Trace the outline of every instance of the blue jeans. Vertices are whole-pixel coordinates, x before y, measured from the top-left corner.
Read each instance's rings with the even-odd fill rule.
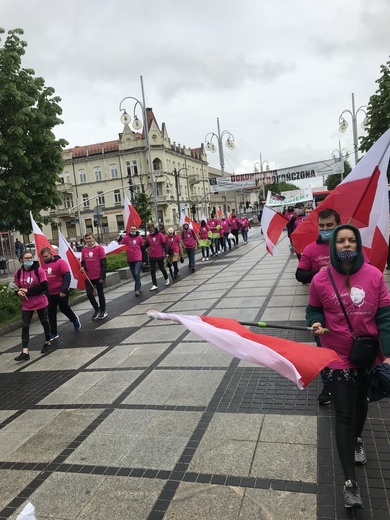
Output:
[[[195,247],[193,248],[186,248],[186,252],[188,257],[189,262],[189,266],[190,268],[194,268],[195,266]]]
[[[248,233],[247,229],[242,229],[241,231],[242,237],[245,243],[246,242],[247,242],[248,237]]]
[[[134,262],[128,262],[129,267],[132,275],[135,282],[135,291],[139,291],[141,287],[140,275],[141,267],[141,261],[136,261]]]

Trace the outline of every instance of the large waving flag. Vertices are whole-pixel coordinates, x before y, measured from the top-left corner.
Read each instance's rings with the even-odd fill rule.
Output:
[[[118,254],[129,249],[126,245],[122,245],[117,242],[118,241],[113,240],[106,246],[101,246],[104,248],[106,255],[111,254]]]
[[[264,206],[262,216],[261,222],[261,226],[264,236],[266,243],[266,248],[269,253],[273,255],[277,255],[277,249],[276,245],[284,228],[285,228],[288,222],[288,218],[278,212],[267,206]]]
[[[390,128],[370,149],[359,162],[352,171],[317,207],[309,216],[292,234],[291,238],[297,253],[301,253],[306,245],[315,241],[318,236],[318,229],[317,222],[318,212],[328,208],[333,208],[340,214],[342,223],[349,223],[360,229],[364,249],[371,263],[383,271],[385,266],[388,252],[389,220],[389,209],[387,171],[390,155]]]
[[[81,253],[75,253],[70,246],[63,234],[59,230],[59,254],[61,258],[65,260],[68,264],[70,269],[71,276],[71,280],[70,287],[76,289],[82,290],[85,289],[85,282],[86,278],[85,274],[81,273],[80,270],[81,267],[80,260]]]
[[[142,222],[142,220],[134,207],[129,200],[126,194],[124,194],[124,203],[125,223],[125,227],[126,233],[129,233],[131,225],[135,225],[138,229]]]
[[[200,228],[200,224],[192,220],[183,212],[182,212],[180,220],[180,226],[182,227],[184,223],[188,223],[189,224],[189,228],[194,230],[194,231],[198,236]]]
[[[30,218],[32,226],[32,230],[34,235],[35,248],[36,252],[36,256],[41,264],[44,262],[40,254],[41,249],[45,247],[49,247],[54,255],[57,253],[47,238],[43,233],[38,225],[34,219],[31,210],[30,213]]]
[[[233,319],[205,316],[193,316],[162,313],[152,310],[147,313],[150,317],[165,320],[170,320],[180,323],[200,337],[234,357],[272,369],[293,382],[301,389],[305,388],[326,365],[335,360],[339,360],[338,356],[332,349],[320,348],[284,339],[253,333]]]

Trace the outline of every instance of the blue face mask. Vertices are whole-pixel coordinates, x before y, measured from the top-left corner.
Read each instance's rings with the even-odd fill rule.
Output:
[[[334,229],[330,229],[332,230],[320,230],[320,235],[321,239],[325,241],[329,241],[333,235]]]
[[[342,262],[348,263],[352,263],[356,258],[358,255],[357,251],[336,251],[336,255],[338,259]]]
[[[33,261],[24,261],[24,266],[29,267],[33,266]]]

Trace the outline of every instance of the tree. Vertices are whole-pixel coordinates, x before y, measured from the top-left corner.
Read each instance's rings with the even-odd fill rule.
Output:
[[[328,190],[333,190],[337,185],[341,183],[341,174],[336,174],[332,175],[328,175],[326,182],[326,186]],[[352,171],[352,167],[347,159],[344,159],[344,171],[343,178],[344,178]]]
[[[151,220],[152,216],[151,201],[151,197],[146,195],[144,192],[138,192],[134,197],[134,207],[142,220],[145,227],[145,232],[147,223]]]
[[[390,60],[386,64],[381,66],[381,70],[382,76],[375,82],[380,86],[370,98],[367,111],[368,124],[366,125],[367,135],[363,137],[360,137],[360,151],[367,152],[370,148],[390,127]]]
[[[62,201],[55,184],[59,179],[58,175],[63,169],[62,149],[69,143],[62,139],[56,140],[52,130],[56,125],[64,123],[58,116],[63,112],[58,103],[62,100],[54,94],[54,89],[46,86],[43,78],[35,76],[34,70],[22,68],[22,57],[28,44],[18,37],[24,33],[22,29],[8,31],[4,44],[0,49],[0,228],[7,230],[17,229],[23,233],[28,233],[32,230],[28,211],[32,211],[36,221],[40,222],[39,214],[40,210],[55,209]],[[0,28],[0,35],[6,32]]]

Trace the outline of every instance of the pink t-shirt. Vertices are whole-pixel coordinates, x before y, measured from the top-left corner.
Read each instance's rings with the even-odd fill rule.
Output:
[[[303,269],[307,271],[319,271],[323,267],[329,265],[330,261],[329,243],[321,243],[313,242],[304,248],[298,265],[298,269]]]
[[[161,258],[165,256],[165,253],[163,245],[166,241],[164,235],[159,232],[155,234],[148,234],[146,242],[146,245],[149,246],[149,258]]]
[[[174,235],[168,235],[166,236],[166,240],[167,248],[173,249],[172,250],[174,254],[178,254],[180,251],[180,239],[179,235],[175,233]]]
[[[61,291],[63,279],[64,274],[68,273],[70,270],[69,266],[62,258],[58,258],[54,261],[49,263],[45,263],[41,266],[46,275],[48,283],[49,293],[51,295],[58,295]]]
[[[18,287],[28,289],[26,290],[31,290],[31,288],[38,286],[42,282],[47,280],[44,270],[40,266],[38,269],[38,279],[33,268],[27,271],[22,267],[20,271],[20,278],[17,270],[14,274],[14,282]],[[22,310],[30,311],[37,310],[44,308],[48,306],[48,300],[45,294],[29,294],[26,298],[22,298]]]
[[[228,234],[230,231],[230,224],[228,220],[226,219],[225,219],[221,221],[221,229],[222,229],[224,234]]]
[[[199,230],[199,238],[202,240],[206,240],[209,238],[208,234],[210,230],[210,228],[207,224],[206,226],[201,226]]]
[[[240,222],[237,216],[230,218],[231,229],[234,230],[238,230],[240,225]]]
[[[333,277],[356,336],[372,336],[379,339],[375,318],[378,308],[390,305],[390,297],[382,273],[374,266],[364,263],[358,272],[349,276],[351,289],[349,293],[345,284],[346,277],[330,267]],[[330,368],[344,369],[355,367],[348,359],[354,338],[348,328],[343,312],[340,307],[339,303],[326,269],[322,269],[314,277],[310,286],[309,305],[316,307],[322,307],[325,318],[325,327],[330,331],[320,336],[322,347],[334,349],[343,361],[329,363]],[[377,363],[381,363],[385,357],[381,353],[377,359]]]
[[[181,234],[181,238],[185,248],[189,248],[187,249],[194,248],[196,245],[196,241],[197,241],[195,232],[193,231],[194,230],[189,228],[188,230],[183,229]]]
[[[144,242],[143,238],[139,235],[133,236],[126,235],[121,241],[121,245],[126,245],[128,249],[126,250],[127,262],[133,262],[142,261],[142,247],[144,246]]]
[[[103,247],[99,245],[95,245],[94,247],[89,247],[85,246],[82,250],[82,260],[84,263],[86,272],[88,276],[91,280],[96,280],[100,279],[101,275],[101,265],[100,260],[107,257]]]

